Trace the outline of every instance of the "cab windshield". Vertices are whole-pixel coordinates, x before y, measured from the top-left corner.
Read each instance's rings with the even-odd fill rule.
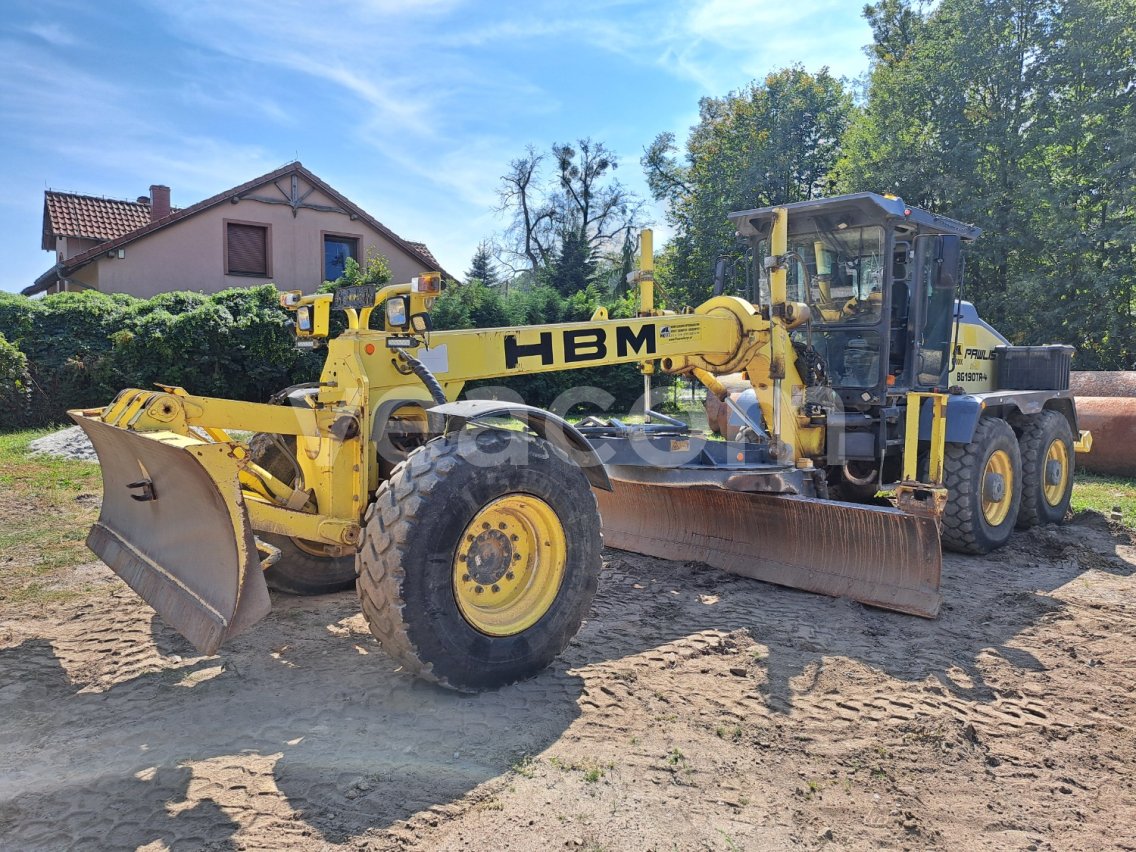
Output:
[[[802,342],[809,341],[826,364],[830,381],[836,388],[872,388],[881,380],[880,362],[881,334],[876,328],[883,318],[885,273],[884,264],[884,230],[881,226],[837,227],[790,234],[788,255],[787,299],[808,304],[812,317],[811,329],[794,331],[794,337]],[[763,301],[768,302],[769,294],[767,277],[761,281]]]
[[[875,325],[882,317],[884,270],[884,229],[878,226],[823,229],[793,234],[789,238],[788,299],[810,305],[814,323],[820,325]],[[762,280],[762,296],[768,300],[768,281]]]

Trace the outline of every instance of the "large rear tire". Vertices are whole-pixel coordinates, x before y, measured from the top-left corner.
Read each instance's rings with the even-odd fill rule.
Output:
[[[335,593],[353,588],[356,580],[354,554],[342,555],[322,553],[328,546],[319,543],[300,540],[286,536],[257,531],[258,537],[281,551],[281,557],[277,563],[265,571],[265,580],[271,589],[291,594],[307,596]],[[282,482],[294,483],[295,469],[274,437],[263,433],[257,433],[249,442],[251,459]],[[282,437],[283,441],[294,446],[294,438]]]
[[[357,557],[358,589],[365,618],[386,652],[414,674],[447,687],[467,691],[496,688],[537,674],[565,648],[585,618],[596,592],[602,547],[598,507],[583,471],[548,442],[523,433],[489,429],[477,429],[433,439],[395,467],[368,510],[363,544]],[[485,459],[507,455],[512,460],[486,466]]]
[[[944,482],[948,490],[948,500],[942,519],[941,536],[944,547],[960,553],[984,554],[1004,545],[1015,527],[1022,498],[1022,466],[1018,440],[1006,420],[990,417],[980,419],[971,442],[965,445],[948,444],[946,450]]]
[[[1035,525],[1061,522],[1068,511],[1071,497],[1075,464],[1072,430],[1067,419],[1057,411],[1047,410],[1025,419],[1019,442],[1022,461],[1022,499],[1017,525],[1024,529]]]

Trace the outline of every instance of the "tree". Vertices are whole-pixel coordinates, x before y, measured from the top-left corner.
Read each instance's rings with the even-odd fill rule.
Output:
[[[466,275],[467,281],[475,279],[490,287],[498,285],[500,281],[500,275],[494,266],[489,245],[483,241],[478,247],[471,262],[471,266]]]
[[[673,279],[665,281],[672,298],[693,304],[709,296],[715,260],[722,254],[738,254],[728,212],[816,197],[829,189],[828,175],[839,153],[839,144],[853,110],[851,96],[826,68],[812,75],[798,65],[769,74],[765,79],[720,98],[703,98],[699,104],[700,122],[692,129],[681,158],[673,133],[661,133],[645,151],[641,161],[653,196],[667,205],[667,218],[676,230],[670,268]]]
[[[548,271],[548,282],[560,295],[568,296],[587,288],[592,281],[597,266],[587,240],[576,227],[568,227],[562,235],[559,252]]]
[[[1078,347],[1080,367],[1124,369],[1136,359],[1136,319],[1133,315],[1136,139],[1132,94],[1136,85],[1136,7],[1125,0],[946,0],[929,12],[923,4],[886,0],[865,9],[876,39],[867,103],[845,135],[844,152],[833,176],[842,191],[894,191],[915,204],[982,226],[986,232],[968,258],[968,292],[986,318],[1017,343],[1069,342]]]
[[[925,0],[914,5],[906,0],[882,0],[876,3],[865,6],[863,12],[873,32],[873,42],[866,50],[876,61],[888,65],[893,65],[906,58],[910,49],[916,44],[926,17],[927,8],[930,4]]]
[[[556,144],[551,147],[556,172],[547,178],[543,169],[548,158],[530,145],[523,157],[513,160],[502,180],[500,195],[501,209],[513,215],[506,233],[501,259],[515,273],[525,268],[533,284],[545,277],[556,281],[555,287],[566,294],[586,286],[594,271],[596,258],[599,253],[619,244],[622,238],[636,227],[641,201],[613,176],[619,163],[604,144],[590,139],[580,139],[575,145]]]
[[[553,238],[555,230],[556,211],[546,195],[541,169],[545,157],[529,145],[524,156],[510,161],[508,172],[502,176],[499,194],[500,210],[510,212],[513,218],[505,233],[505,246],[501,255],[515,276],[522,268],[525,261],[534,282],[542,268],[550,262],[553,255]]]

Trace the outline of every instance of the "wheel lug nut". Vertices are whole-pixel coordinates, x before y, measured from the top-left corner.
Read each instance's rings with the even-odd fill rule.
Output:
[[[482,586],[478,585],[477,587],[476,585],[474,590],[475,594],[479,594],[483,593],[484,590]]]
[[[470,535],[467,535],[467,540],[468,542],[472,542],[476,539],[474,537],[471,533]]]
[[[515,577],[514,573],[510,571],[506,573],[505,577],[506,579],[511,581],[515,579]]]
[[[518,561],[521,559],[521,555],[518,553],[514,553],[513,555],[513,559],[514,561]]]
[[[496,584],[494,584],[491,588],[492,592],[497,593],[500,591],[500,587]]]
[[[502,522],[498,525],[501,530],[507,529],[507,527],[506,523]]]
[[[464,562],[468,559],[466,554],[459,554],[458,559],[459,561]]]
[[[462,582],[470,582],[471,580],[471,575],[467,574],[463,574],[462,578]]]
[[[515,542],[519,541],[519,536],[515,534],[513,534],[512,536],[511,534],[511,539],[514,543]]]
[[[487,530],[490,529],[490,524],[487,522],[483,522],[482,527],[482,528]]]

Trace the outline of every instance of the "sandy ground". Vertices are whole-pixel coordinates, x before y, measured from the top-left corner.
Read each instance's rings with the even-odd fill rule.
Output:
[[[1136,547],[1093,515],[1068,527],[1018,534],[1008,549],[987,559],[947,556],[944,567],[945,612],[932,622],[735,578],[703,567],[608,551],[599,597],[587,624],[563,657],[539,678],[493,693],[464,697],[407,679],[367,634],[352,594],[306,599],[277,596],[273,615],[213,658],[199,658],[100,563],[80,568],[74,581],[96,589],[79,602],[0,611],[0,849],[39,849],[657,849],[877,848],[1054,849],[1136,848],[1136,662]]]

